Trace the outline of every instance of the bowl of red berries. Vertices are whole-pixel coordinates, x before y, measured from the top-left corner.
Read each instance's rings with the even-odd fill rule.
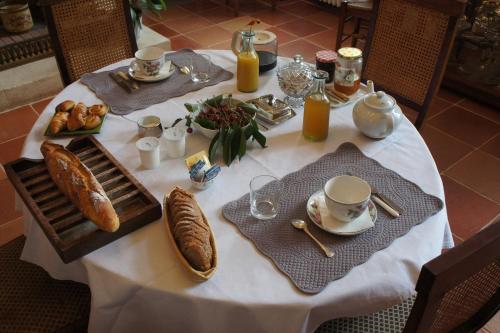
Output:
[[[255,106],[233,98],[231,95],[220,95],[199,103],[193,104],[186,103],[185,106],[190,113],[186,118],[188,127],[192,126],[203,135],[212,140],[210,144],[209,153],[209,160],[213,161],[218,148],[222,148],[224,162],[228,165],[237,157],[241,158],[246,153],[246,141],[250,139],[254,139],[263,147],[265,147],[266,138],[260,132],[255,121],[255,117],[257,110]]]

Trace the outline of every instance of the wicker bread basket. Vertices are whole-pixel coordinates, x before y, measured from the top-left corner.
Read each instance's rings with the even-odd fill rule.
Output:
[[[215,272],[217,268],[217,252],[215,240],[214,236],[207,219],[197,202],[193,197],[202,215],[204,223],[207,225],[210,232],[210,242],[212,249],[213,256],[212,259],[212,264],[210,269],[206,271],[200,271],[191,266],[180,250],[176,241],[175,240],[173,232],[173,223],[168,204],[170,195],[170,193],[165,195],[163,204],[164,214],[163,214],[165,223],[167,227],[168,235],[173,245],[181,263],[187,270],[193,278],[197,281],[205,281],[209,279]]]

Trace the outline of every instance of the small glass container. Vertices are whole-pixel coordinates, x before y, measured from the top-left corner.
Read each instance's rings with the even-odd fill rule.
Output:
[[[328,137],[329,127],[330,103],[325,91],[325,82],[328,77],[328,73],[324,71],[318,70],[313,73],[314,83],[311,92],[306,95],[305,100],[303,122],[303,134],[306,139],[313,141],[323,141]]]
[[[293,61],[280,67],[277,73],[279,86],[286,95],[285,100],[291,107],[301,107],[304,101],[304,97],[311,89],[313,81],[311,68],[303,62],[303,57],[300,55],[294,55]]]
[[[334,83],[334,89],[337,91],[346,95],[353,95],[358,91],[360,84],[361,74],[363,62],[362,53],[360,49],[349,47],[338,49],[338,58],[335,66]]]
[[[318,51],[316,54],[316,69],[318,70],[322,70],[328,73],[328,78],[325,83],[329,83],[332,82],[334,76],[335,68],[335,63],[337,59],[337,54],[335,51],[331,50],[321,50],[323,51]]]
[[[276,67],[277,63],[277,58],[278,46],[277,39],[275,34],[269,31],[255,31],[254,46],[255,49],[259,58],[259,73],[263,73],[268,71]]]

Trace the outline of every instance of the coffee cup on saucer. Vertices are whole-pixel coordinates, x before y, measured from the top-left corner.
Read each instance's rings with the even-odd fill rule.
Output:
[[[138,72],[143,75],[148,76],[155,76],[159,74],[161,70],[165,63],[165,52],[162,48],[156,47],[146,47],[135,52],[135,58],[130,65],[133,70]]]
[[[346,223],[354,220],[360,216],[367,208],[371,194],[371,186],[364,180],[354,176],[342,175],[330,179],[324,186],[325,202],[330,214],[338,220]]]

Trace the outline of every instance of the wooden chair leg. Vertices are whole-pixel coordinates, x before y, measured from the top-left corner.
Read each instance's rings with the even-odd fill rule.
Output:
[[[238,16],[239,14],[240,1],[239,0],[235,0],[234,7],[235,16]]]
[[[344,30],[345,22],[347,15],[347,2],[343,1],[341,5],[340,13],[339,17],[339,21],[337,30],[337,34],[335,50],[337,50],[341,48],[344,35]]]
[[[351,36],[351,47],[356,47],[357,42],[359,37],[361,23],[361,19],[357,17],[354,17],[354,30],[352,35]]]

